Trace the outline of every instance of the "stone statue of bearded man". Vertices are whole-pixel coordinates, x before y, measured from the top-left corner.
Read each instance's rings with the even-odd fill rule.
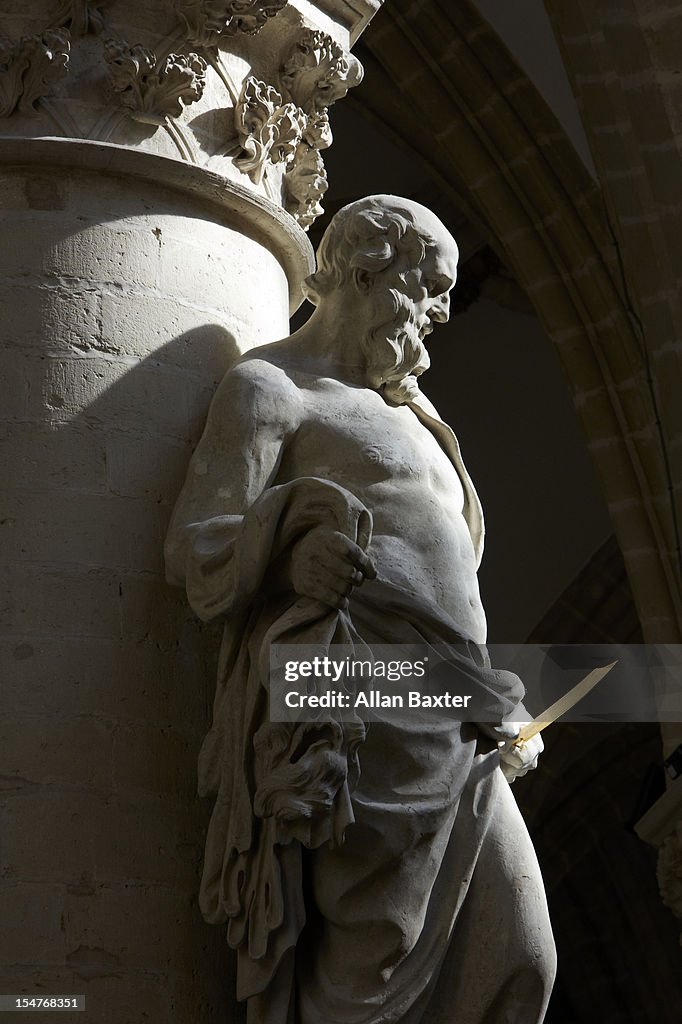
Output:
[[[512,748],[522,718],[520,681],[509,673],[491,670],[484,649],[486,626],[476,576],[484,539],[481,509],[454,435],[420,391],[416,378],[430,365],[424,342],[436,323],[447,321],[458,256],[456,244],[440,220],[416,202],[378,195],[346,206],[334,217],[320,245],[317,271],[305,285],[316,312],[295,335],[245,354],[219,387],[168,533],[167,558],[169,581],[183,585],[198,616],[225,621],[213,725],[203,745],[199,766],[201,791],[216,800],[207,841],[200,900],[207,921],[227,923],[227,940],[238,952],[238,998],[248,1000],[249,1024],[537,1024],[544,1016],[554,974],[554,950],[538,862],[507,782],[534,766],[541,743]],[[376,717],[372,722],[280,723],[269,721],[268,654],[271,643],[443,644],[488,709],[481,725],[444,716],[425,721]]]

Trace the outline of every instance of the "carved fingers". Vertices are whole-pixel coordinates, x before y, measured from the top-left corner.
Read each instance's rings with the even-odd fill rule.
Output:
[[[291,581],[297,594],[315,599],[336,608],[344,608],[354,587],[359,585],[367,578],[376,578],[376,570],[372,561],[361,548],[340,532],[323,527],[318,527],[307,534],[296,544],[292,552],[291,567]]]
[[[538,734],[527,741],[519,744],[512,742],[503,742],[499,744],[500,754],[500,765],[507,781],[511,783],[517,778],[521,777],[537,767],[539,754],[543,751],[544,745],[541,736]]]

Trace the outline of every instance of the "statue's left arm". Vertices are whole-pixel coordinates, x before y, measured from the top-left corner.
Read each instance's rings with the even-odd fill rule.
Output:
[[[249,600],[267,577],[267,585],[317,600],[333,608],[343,607],[353,586],[376,573],[373,564],[347,522],[349,496],[331,499],[332,485],[327,481],[325,496],[317,512],[310,485],[300,481],[287,490],[287,516],[271,515],[277,498],[273,491],[284,452],[303,420],[303,405],[299,390],[279,368],[257,357],[238,364],[223,380],[212,403],[205,432],[191,460],[186,481],[173,514],[165,545],[168,582],[185,587],[195,613],[205,620],[232,611]],[[289,539],[285,557],[277,558],[285,533]],[[332,512],[330,501],[344,511]]]
[[[275,479],[285,445],[297,428],[301,413],[297,390],[281,372],[260,360],[241,362],[227,374],[218,388],[210,409],[204,433],[191,459],[186,480],[173,512],[165,544],[167,580],[173,585],[186,586],[197,544],[210,545],[212,538],[228,539],[239,527],[249,509]]]

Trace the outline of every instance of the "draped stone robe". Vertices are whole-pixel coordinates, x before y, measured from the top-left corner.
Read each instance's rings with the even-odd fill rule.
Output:
[[[270,643],[407,643],[450,644],[452,667],[475,690],[489,720],[510,717],[524,690],[515,675],[490,669],[485,649],[467,639],[436,604],[379,578],[354,589],[348,609],[340,611],[292,593],[275,593],[268,587],[268,570],[308,530],[323,524],[340,531],[366,550],[371,538],[372,514],[347,490],[327,480],[304,478],[266,489],[243,516],[215,516],[197,524],[187,564],[187,593],[200,618],[226,617],[213,719],[199,759],[200,792],[215,800],[207,841],[200,900],[206,921],[227,924],[228,943],[238,951],[238,998],[249,1000],[249,1024],[539,1024],[544,1016],[554,974],[554,950],[541,877],[530,839],[500,767],[496,745],[483,743],[476,726],[446,718],[396,723],[377,715],[373,722],[271,723],[267,712]],[[433,432],[456,466],[465,490],[465,514],[478,552],[483,541],[480,508],[451,430],[424,409],[412,407],[424,425]]]

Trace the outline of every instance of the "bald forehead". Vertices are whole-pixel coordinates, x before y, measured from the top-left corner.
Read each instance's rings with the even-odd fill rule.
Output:
[[[431,211],[421,208],[425,214],[424,218],[415,223],[415,227],[424,235],[429,237],[425,262],[430,270],[450,278],[453,284],[456,278],[456,273],[459,256],[458,248],[454,238],[440,220]]]
[[[421,233],[431,236],[438,247],[455,254],[455,260],[458,256],[458,250],[455,240],[441,220],[428,208],[411,200],[404,199],[399,201],[398,212],[410,212],[415,226]]]
[[[430,221],[419,222],[415,225],[419,230],[428,234],[433,240],[433,248],[437,250],[443,257],[456,264],[459,257],[459,251],[454,238],[438,218],[431,214]]]

